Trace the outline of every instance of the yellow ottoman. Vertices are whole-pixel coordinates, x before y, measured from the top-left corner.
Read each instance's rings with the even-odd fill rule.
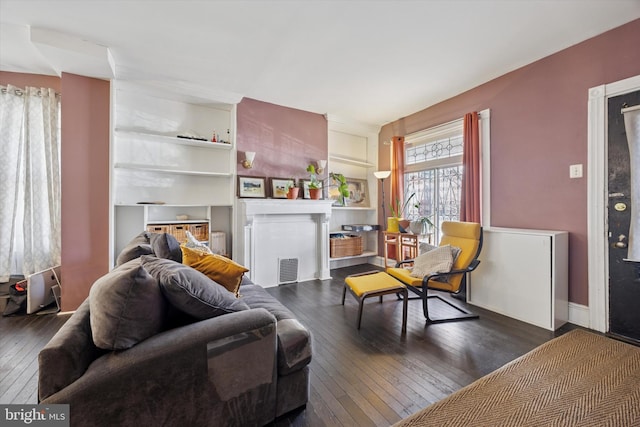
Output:
[[[359,303],[357,329],[360,329],[362,314],[364,300],[369,297],[379,296],[382,304],[382,296],[388,294],[402,294],[403,304],[403,312],[402,333],[406,333],[408,292],[406,286],[385,272],[379,271],[373,271],[362,273],[346,277],[343,290],[342,299],[342,305],[344,305],[347,288]]]

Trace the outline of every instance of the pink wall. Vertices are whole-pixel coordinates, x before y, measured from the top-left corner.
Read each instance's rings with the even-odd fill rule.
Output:
[[[320,159],[328,159],[328,138],[327,121],[323,115],[285,107],[248,98],[244,98],[237,106],[237,125],[238,175],[275,177],[284,178],[293,177],[297,179],[309,177],[305,170],[310,161],[314,163]],[[255,166],[251,169],[244,169],[241,164],[245,151],[255,151],[256,155]]]
[[[61,92],[61,79],[56,76],[52,76],[33,74],[0,71],[0,85],[11,85],[19,87],[24,87],[28,86],[35,87],[41,87],[52,88],[57,92]]]
[[[88,295],[91,286],[95,280],[109,271],[109,170],[110,82],[63,72],[62,79],[62,194],[62,311],[74,311]]]
[[[589,88],[640,74],[640,19],[627,24],[514,71],[464,93],[409,116],[384,126],[380,134],[380,142],[389,140],[393,135],[404,135],[461,117],[468,112],[491,108],[491,226],[565,230],[570,232],[570,301],[588,306],[587,243],[587,104]],[[584,177],[580,179],[569,179],[570,164],[583,164]],[[382,145],[379,152],[380,170],[389,166],[388,148]]]
[[[109,219],[109,130],[110,82],[71,74],[63,73],[62,77],[6,72],[0,72],[0,85],[51,87],[62,94],[61,113],[62,219],[62,311],[75,310],[88,294],[90,287],[96,279],[108,271]]]

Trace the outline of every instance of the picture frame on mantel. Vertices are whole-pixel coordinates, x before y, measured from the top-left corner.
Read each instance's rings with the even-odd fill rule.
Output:
[[[295,185],[295,181],[291,178],[269,178],[270,183],[271,197],[277,199],[287,199],[287,193],[289,188]]]
[[[237,194],[239,198],[266,198],[267,194],[266,183],[266,177],[244,176],[238,176],[238,189]]]

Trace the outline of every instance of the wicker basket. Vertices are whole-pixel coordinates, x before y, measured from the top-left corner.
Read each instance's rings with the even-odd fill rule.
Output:
[[[148,232],[157,233],[170,233],[170,227],[169,225],[155,224],[153,225],[147,225],[147,230]]]
[[[208,223],[198,223],[196,224],[190,224],[189,229],[190,233],[199,241],[209,241],[209,236]]]
[[[330,238],[330,258],[336,258],[361,255],[363,252],[363,237],[356,235],[348,235],[344,237]]]
[[[189,231],[189,224],[174,224],[170,226],[170,234],[171,234],[177,239],[180,244],[185,243],[187,239],[186,232],[187,231]]]

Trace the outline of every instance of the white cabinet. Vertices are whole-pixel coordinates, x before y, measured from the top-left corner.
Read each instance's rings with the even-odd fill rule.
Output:
[[[112,136],[112,169],[111,182],[113,206],[113,253],[114,259],[128,241],[150,225],[195,224],[207,224],[209,231],[224,231],[230,243],[232,226],[232,208],[234,200],[235,156],[235,104],[224,104],[173,90],[115,80],[112,91],[114,118],[114,128]],[[188,220],[177,220],[177,215],[188,215]],[[217,142],[210,142],[215,132]]]
[[[483,231],[484,240],[478,268],[470,274],[470,281],[467,293],[468,303],[554,331],[568,321],[568,233],[563,231],[530,230],[522,229],[490,228]]]
[[[378,128],[339,119],[335,117],[328,116],[328,141],[329,157],[328,168],[331,172],[340,173],[349,178],[367,180],[367,192],[369,203],[369,207],[333,207],[330,223],[330,233],[337,233],[360,234],[363,238],[363,246],[364,250],[361,255],[338,258],[331,258],[330,263],[332,269],[358,264],[368,263],[377,255],[378,235],[377,231],[361,232],[342,231],[342,225],[355,224],[362,224],[377,225],[377,198],[378,182],[373,175],[377,161]]]

